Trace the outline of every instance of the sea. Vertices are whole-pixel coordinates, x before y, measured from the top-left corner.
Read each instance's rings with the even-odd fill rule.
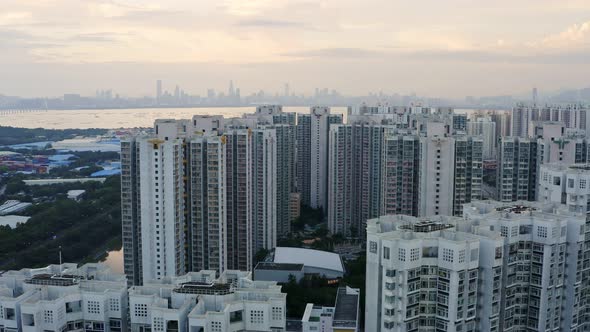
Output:
[[[97,128],[116,129],[123,128],[152,127],[155,119],[169,118],[174,119],[189,119],[196,115],[222,115],[226,117],[239,117],[243,114],[255,112],[255,106],[248,107],[214,107],[192,108],[152,108],[130,109],[54,110],[16,111],[0,111],[0,126],[8,126],[24,128],[71,129],[82,129]],[[310,107],[282,107],[287,112],[308,113]],[[332,107],[332,113],[346,114],[346,107]]]
[[[255,106],[246,106],[244,107],[208,107],[186,108],[151,108],[129,109],[91,109],[69,110],[42,110],[20,111],[0,111],[0,126],[8,126],[24,128],[73,129],[103,128],[108,129],[152,127],[155,119],[169,118],[174,119],[189,119],[196,115],[222,115],[226,117],[239,117],[244,114],[255,112]],[[291,107],[286,106],[282,109],[287,112],[308,113],[310,107],[295,106]],[[332,113],[346,115],[347,107],[331,107]],[[456,113],[469,113],[473,111],[469,109],[457,109]]]

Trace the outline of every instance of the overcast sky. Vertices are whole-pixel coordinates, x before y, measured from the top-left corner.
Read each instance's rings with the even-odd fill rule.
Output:
[[[330,87],[346,94],[364,94],[370,91],[396,92],[445,97],[457,97],[524,93],[536,86],[542,91],[590,86],[590,0],[326,0],[322,1],[288,0],[2,0],[0,7],[0,94],[30,96],[53,96],[69,92],[92,94],[96,89],[112,88],[124,95],[134,96],[155,94],[155,79],[163,79],[165,89],[172,90],[177,82],[189,93],[204,95],[207,87],[226,90],[230,78],[246,94],[262,88],[271,92],[282,91],[283,83],[290,82],[291,91],[310,93],[317,87]]]

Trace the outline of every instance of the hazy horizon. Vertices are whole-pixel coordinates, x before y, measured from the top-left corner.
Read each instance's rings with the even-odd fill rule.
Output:
[[[261,89],[271,93],[282,91],[284,83],[289,83],[291,92],[311,94],[317,88],[331,88],[347,95],[364,95],[371,91],[451,98],[462,98],[468,95],[479,96],[524,94],[536,86],[540,92],[590,87],[590,1],[574,0],[470,1],[466,0],[428,1],[375,1],[332,0],[316,1],[297,0],[207,1],[172,0],[164,1],[114,0],[5,0],[0,11],[0,64],[2,68],[0,94],[24,96],[55,96],[67,93],[93,94],[98,89],[112,89],[125,96],[155,95],[155,80],[163,79],[165,89],[171,91],[177,83],[188,93],[205,95],[207,87],[226,92],[229,79],[246,95]]]

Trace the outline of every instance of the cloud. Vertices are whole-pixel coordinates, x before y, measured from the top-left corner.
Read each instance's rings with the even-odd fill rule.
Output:
[[[590,64],[590,51],[568,52],[546,52],[534,54],[517,54],[503,53],[481,50],[483,51],[429,51],[409,52],[403,55],[406,58],[414,60],[427,61],[448,61],[457,62],[488,63],[521,64],[521,65],[532,64],[552,65],[559,64],[567,65],[572,64]]]
[[[237,23],[236,26],[243,27],[253,27],[274,28],[298,28],[306,27],[305,23],[300,22],[288,21],[279,20],[259,19],[252,19],[248,20],[242,20]]]
[[[68,38],[68,41],[75,42],[100,42],[98,43],[107,42],[116,42],[120,41],[120,38],[126,36],[132,36],[128,33],[120,33],[100,32],[92,33],[78,34]]]
[[[387,53],[370,49],[358,48],[326,48],[324,49],[308,50],[285,53],[279,54],[285,57],[302,58],[329,58],[327,59],[336,58],[359,58],[376,57],[380,56],[387,55]]]
[[[587,22],[572,25],[560,33],[550,35],[544,38],[540,41],[529,43],[529,46],[533,47],[552,48],[567,48],[586,47],[590,46],[590,21],[585,21]]]
[[[21,23],[30,21],[32,18],[32,13],[27,11],[9,11],[1,13],[0,14],[0,26],[3,25],[9,25]]]

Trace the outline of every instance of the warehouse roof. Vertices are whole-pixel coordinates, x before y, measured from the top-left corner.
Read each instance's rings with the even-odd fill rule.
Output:
[[[310,249],[287,247],[276,247],[274,253],[273,263],[303,264],[308,267],[314,267],[337,271],[344,273],[344,267],[339,255],[335,253],[324,251]]]

